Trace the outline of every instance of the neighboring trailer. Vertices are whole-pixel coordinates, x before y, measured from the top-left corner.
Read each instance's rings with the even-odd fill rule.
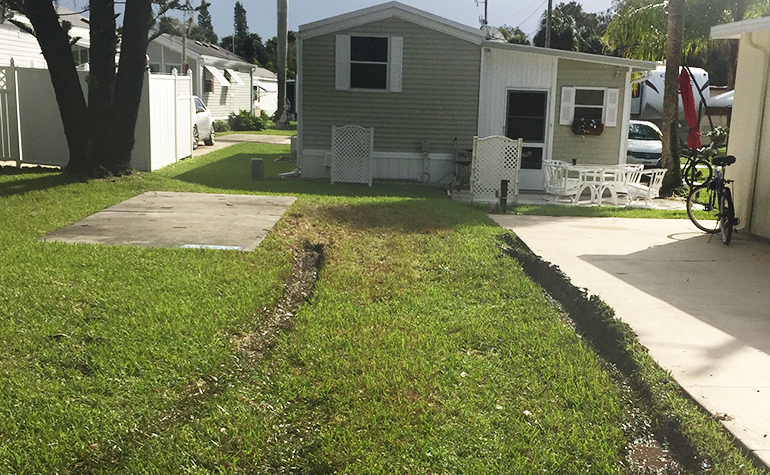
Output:
[[[449,184],[456,172],[453,157],[472,147],[473,136],[502,135],[524,141],[520,188],[532,190],[543,190],[543,162],[552,159],[603,164],[624,162],[631,96],[630,79],[632,72],[653,70],[655,63],[511,44],[486,38],[486,33],[395,2],[391,2],[299,27],[298,65],[298,168],[304,178],[329,178],[331,172],[332,126],[354,125],[374,129],[373,180],[404,180]],[[598,134],[573,133],[573,121],[584,119],[602,126]]]
[[[477,124],[481,32],[401,5],[388,4],[300,27],[298,86],[299,118],[299,149],[302,177],[329,178],[332,126],[356,125],[374,128],[373,179],[438,181],[448,182],[452,173],[452,157],[456,138],[459,148],[470,148]],[[372,64],[374,87],[358,87],[355,77],[351,85],[351,41],[353,52],[353,74],[358,70],[356,42],[371,42],[385,53],[378,64]]]

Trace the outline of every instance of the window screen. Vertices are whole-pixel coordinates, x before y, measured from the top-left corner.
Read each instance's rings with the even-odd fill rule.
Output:
[[[575,89],[575,100],[574,119],[584,118],[587,119],[595,119],[601,121],[603,118],[604,94],[604,90],[600,89]]]
[[[536,92],[510,91],[508,95],[508,103],[506,137],[515,139],[522,138],[524,142],[543,143],[545,138],[545,132],[547,97],[547,92]]]
[[[364,89],[387,89],[388,64],[388,38],[382,37],[373,37],[351,36],[350,41],[350,87]]]

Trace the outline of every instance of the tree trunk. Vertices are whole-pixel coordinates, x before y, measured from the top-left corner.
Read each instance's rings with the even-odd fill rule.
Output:
[[[72,53],[67,33],[60,26],[57,14],[50,0],[25,0],[23,4],[24,10],[34,29],[43,54],[46,59],[70,154],[67,171],[74,174],[86,174],[88,169],[87,150],[87,107]]]
[[[117,39],[114,5],[114,0],[92,0],[90,4],[90,66],[88,99],[89,123],[88,160],[93,175],[99,175],[110,174],[103,168],[102,159],[110,154],[111,138],[108,133],[108,125],[111,121],[112,111],[113,89],[115,81],[115,59]]]
[[[681,168],[679,160],[678,127],[678,114],[679,92],[678,84],[679,68],[681,63],[684,20],[684,0],[670,0],[668,7],[667,45],[666,58],[666,65],[664,89],[663,147],[662,156],[663,167],[668,170],[662,185],[662,191],[667,194],[681,186]]]
[[[131,173],[130,160],[135,141],[136,124],[146,72],[146,54],[149,29],[152,16],[152,0],[133,0],[126,3],[119,66],[115,82],[113,102],[107,136],[110,142],[110,151],[104,162],[107,170],[116,177]]]

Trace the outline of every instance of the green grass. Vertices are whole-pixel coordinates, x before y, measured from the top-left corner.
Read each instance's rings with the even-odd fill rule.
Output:
[[[648,219],[687,219],[687,214],[685,210],[669,210],[633,208],[602,206],[571,206],[549,205],[519,205],[509,210],[509,214],[555,216],[603,217],[643,218]]]
[[[289,147],[241,144],[149,174],[83,183],[43,172],[0,175],[0,348],[0,473],[26,474],[325,473],[623,473],[625,407],[620,392],[595,355],[560,318],[557,311],[514,261],[502,257],[495,237],[501,232],[481,210],[447,200],[440,190],[425,187],[334,185],[318,181],[281,180],[275,176],[294,167],[278,160]],[[254,253],[43,243],[37,237],[146,190],[292,194],[299,199]],[[292,329],[283,333],[266,358],[257,360],[236,349],[239,336],[254,331],[279,298],[295,254],[305,240],[324,244],[326,256],[314,296],[295,316]],[[722,454],[715,473],[752,473],[716,428],[704,426]],[[249,158],[264,157],[268,180],[249,181]]]

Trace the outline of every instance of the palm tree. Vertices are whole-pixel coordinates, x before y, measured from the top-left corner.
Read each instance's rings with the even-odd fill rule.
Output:
[[[666,71],[664,87],[663,120],[663,137],[662,164],[667,170],[662,187],[664,193],[669,192],[681,185],[681,176],[678,147],[678,102],[679,90],[678,86],[679,66],[681,64],[684,23],[684,14],[685,0],[668,0],[668,20],[666,54]]]

